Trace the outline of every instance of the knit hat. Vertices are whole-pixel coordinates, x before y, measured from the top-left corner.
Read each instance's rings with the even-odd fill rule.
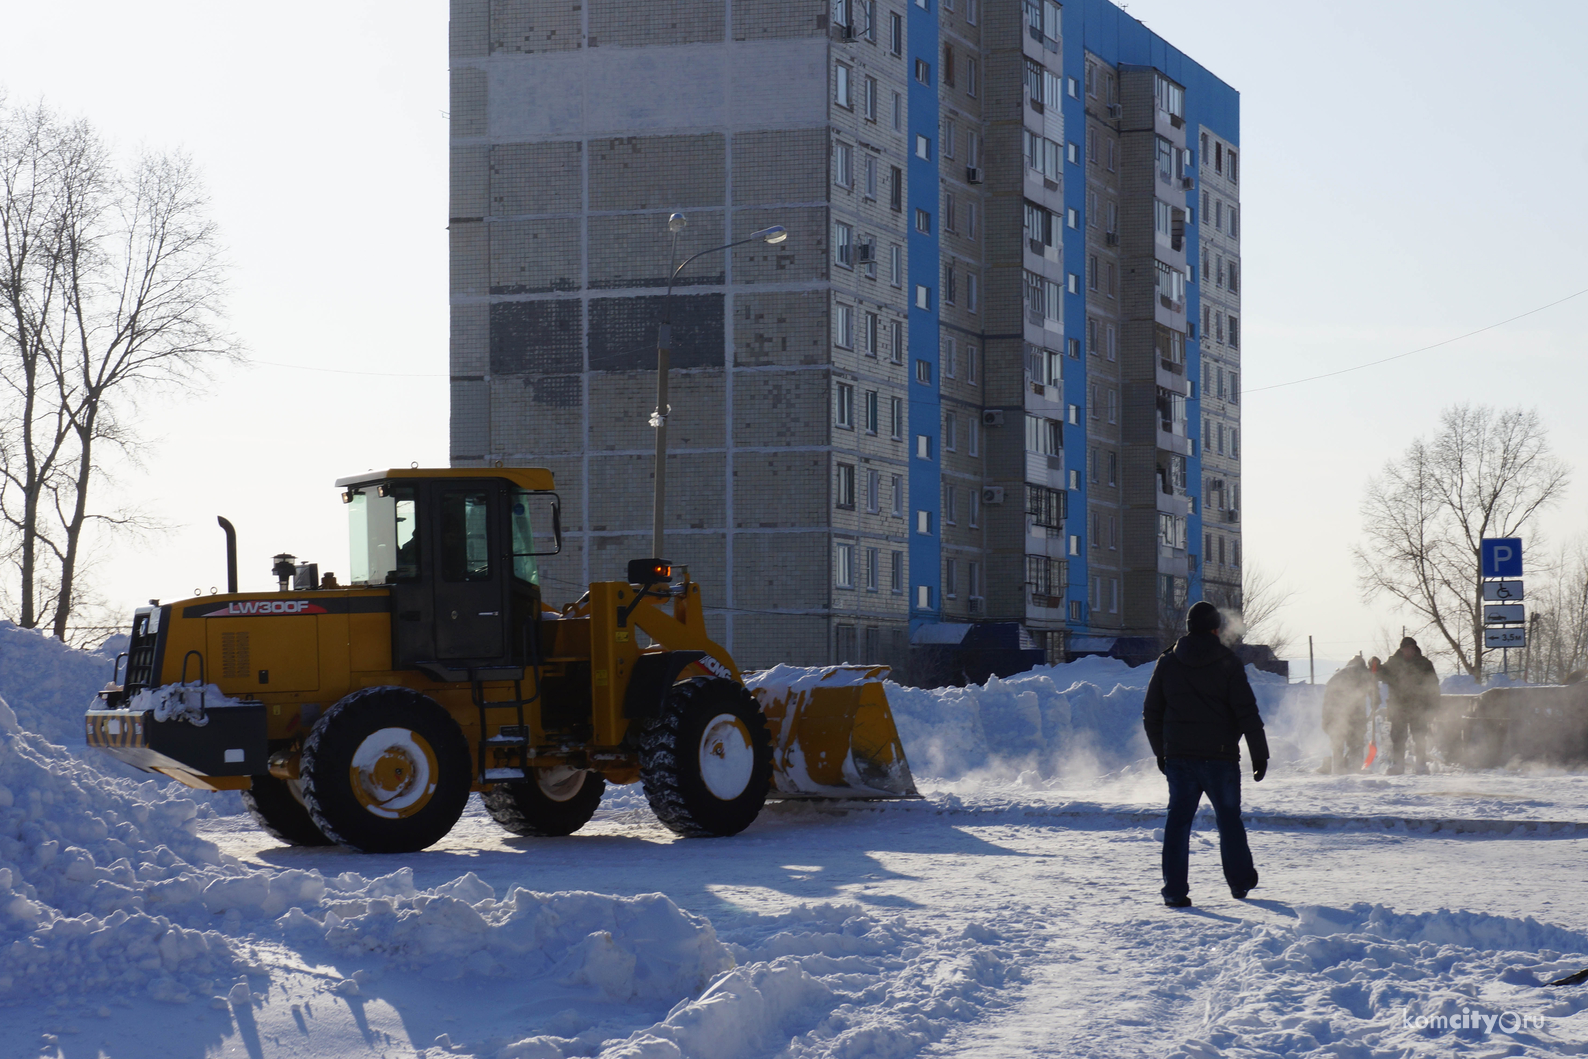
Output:
[[[1399,647],[1402,649],[1409,647],[1420,650],[1419,646],[1414,638],[1407,636],[1401,640]]]
[[[1217,632],[1223,624],[1223,619],[1218,609],[1206,600],[1195,603],[1189,610],[1187,616],[1187,630],[1192,633],[1202,633]]]

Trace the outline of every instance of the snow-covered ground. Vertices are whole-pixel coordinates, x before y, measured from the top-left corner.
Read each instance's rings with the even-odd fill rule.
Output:
[[[1157,899],[1158,828],[1165,791],[1139,733],[1146,672],[1092,659],[970,689],[889,691],[923,800],[899,803],[773,803],[747,832],[727,840],[680,840],[655,822],[636,787],[612,788],[592,824],[569,839],[509,837],[474,803],[450,837],[421,855],[376,856],[276,846],[220,798],[110,772],[42,737],[74,741],[80,711],[110,667],[0,626],[0,725],[0,1056],[198,1056],[762,1057],[1577,1054],[1588,1051],[1588,985],[1548,988],[1541,983],[1588,966],[1588,773],[1441,770],[1430,776],[1318,776],[1317,687],[1258,684],[1277,759],[1267,781],[1244,789],[1262,887],[1242,903],[1223,890],[1211,820],[1193,836],[1192,910],[1169,912]]]

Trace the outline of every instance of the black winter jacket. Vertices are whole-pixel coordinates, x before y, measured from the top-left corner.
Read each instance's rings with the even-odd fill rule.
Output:
[[[1244,734],[1253,763],[1266,762],[1269,756],[1263,723],[1242,663],[1213,633],[1185,635],[1159,658],[1145,696],[1143,724],[1155,756],[1240,760],[1239,741]]]

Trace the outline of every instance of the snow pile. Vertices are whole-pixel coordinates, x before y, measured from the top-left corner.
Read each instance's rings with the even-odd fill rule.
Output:
[[[514,1042],[498,1052],[499,1059],[562,1059],[566,1056],[598,1054],[605,1059],[734,1059],[747,1055],[910,1055],[1000,1003],[1000,992],[1018,978],[988,943],[1003,941],[995,932],[976,926],[937,933],[910,926],[903,916],[880,918],[855,905],[803,905],[778,916],[757,917],[734,934],[742,940],[729,944],[739,964],[717,976],[699,995],[680,1000],[664,1019],[622,1037],[603,1040],[599,1030],[571,1038],[542,1035]]]
[[[467,976],[508,977],[521,981],[549,977],[565,985],[586,986],[604,1000],[671,999],[696,993],[712,978],[736,963],[707,920],[686,913],[665,895],[651,894],[625,898],[584,892],[543,894],[516,887],[498,901],[494,889],[472,873],[426,892],[416,891],[408,868],[370,883],[351,872],[321,883],[322,899],[287,911],[277,925],[298,942],[322,940],[342,962],[369,963],[384,969],[422,971],[428,979],[449,980]],[[255,907],[259,907],[257,884],[250,879]]]
[[[1566,1030],[1563,1019],[1588,1008],[1588,997],[1581,992],[1540,992],[1540,984],[1588,965],[1588,938],[1581,933],[1522,919],[1459,911],[1401,915],[1384,906],[1360,903],[1345,909],[1301,905],[1293,930],[1261,927],[1195,975],[1206,993],[1206,1028],[1174,1054],[1224,1054],[1233,1049],[1253,1055],[1347,1054],[1445,1055],[1486,1045],[1485,1054],[1519,1054],[1524,1047],[1550,1053],[1566,1042],[1550,1031]]]
[[[39,631],[19,628],[12,623],[0,621],[0,697],[10,705],[23,729],[45,737],[49,741],[76,751],[83,749],[82,713],[93,705],[97,693],[110,681],[116,652],[109,646],[97,653],[75,649]]]
[[[1142,708],[1153,665],[1131,667],[1122,661],[1094,656],[1069,663],[1037,667],[1009,678],[991,677],[984,685],[921,690],[888,683],[888,698],[912,770],[919,776],[947,779],[1004,776],[1033,771],[1044,777],[1099,775],[1152,756],[1142,726]],[[1293,684],[1249,666],[1247,672],[1268,730],[1271,749],[1280,760],[1313,752],[1324,743],[1318,720],[1323,687]]]
[[[193,927],[207,919],[201,899],[206,878],[220,861],[216,846],[191,834],[199,806],[189,797],[167,797],[154,782],[139,784],[109,778],[20,727],[14,712],[0,699],[0,1003],[16,1003],[34,995],[103,989],[144,990],[161,999],[179,999],[212,987],[215,976],[238,973],[246,964],[233,945],[218,933]]]

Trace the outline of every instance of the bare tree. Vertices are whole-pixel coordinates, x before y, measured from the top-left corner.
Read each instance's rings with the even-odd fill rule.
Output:
[[[1430,440],[1417,439],[1399,459],[1388,461],[1381,476],[1369,481],[1362,509],[1366,543],[1353,549],[1365,601],[1387,594],[1417,614],[1444,642],[1460,667],[1481,680],[1483,663],[1482,596],[1479,555],[1482,539],[1518,535],[1539,511],[1560,499],[1568,483],[1568,470],[1549,450],[1546,431],[1534,410],[1459,405],[1442,412],[1439,432]]]
[[[1588,668],[1588,540],[1580,538],[1566,546],[1546,565],[1536,564],[1529,581],[1532,604],[1526,667],[1528,678],[1535,682],[1564,682]]]
[[[14,619],[23,627],[45,627],[64,640],[86,596],[79,582],[84,566],[85,528],[126,520],[91,506],[90,497],[108,455],[136,456],[132,401],[153,389],[180,388],[198,380],[208,363],[235,355],[220,325],[222,270],[215,230],[193,163],[183,155],[144,155],[123,169],[87,121],[63,119],[43,106],[13,109],[0,101],[0,377],[0,530],[15,589]]]

